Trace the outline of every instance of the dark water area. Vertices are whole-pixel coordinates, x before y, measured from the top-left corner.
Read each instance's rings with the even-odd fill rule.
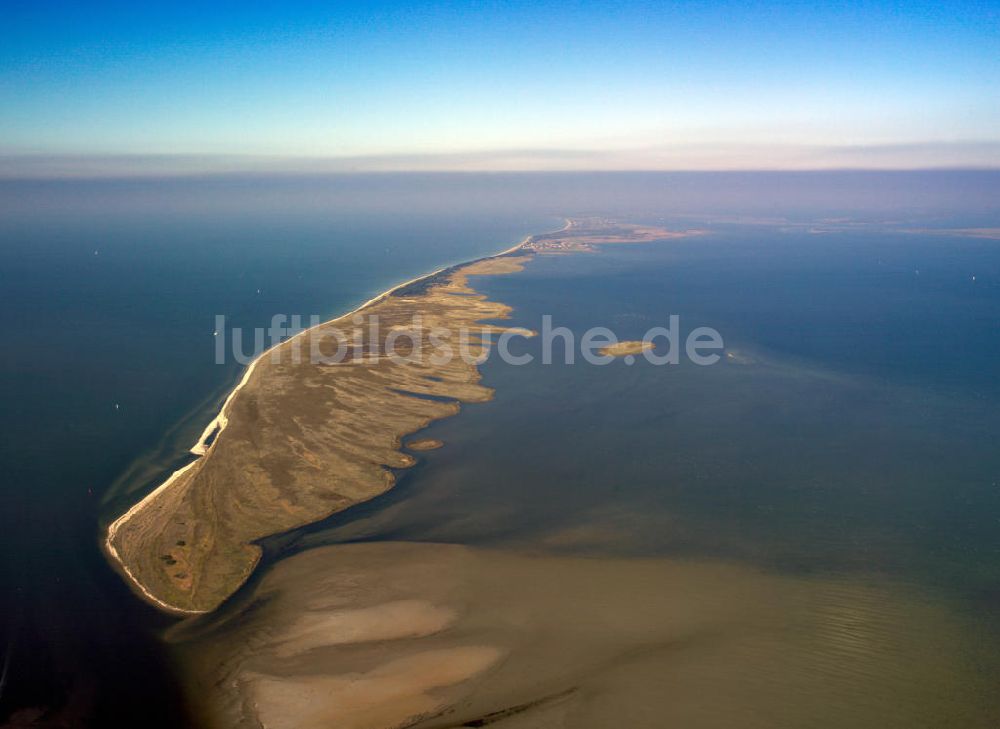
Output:
[[[135,205],[136,186],[106,187],[100,194],[81,182],[75,187],[14,192],[43,210],[23,204],[0,220],[0,298],[8,327],[0,366],[2,506],[0,510],[0,615],[0,723],[14,711],[19,721],[71,726],[185,726],[189,721],[157,633],[172,622],[139,602],[107,564],[99,548],[101,527],[187,458],[189,449],[243,369],[229,353],[224,364],[216,364],[215,315],[226,315],[226,327],[268,327],[274,314],[328,317],[351,308],[396,283],[442,266],[498,251],[533,231],[558,224],[550,215],[519,216],[387,210],[375,217],[332,204],[304,209],[263,193],[241,195],[228,188],[202,190],[196,206],[169,190]],[[7,184],[5,204],[16,196]]]
[[[701,324],[719,329],[732,356],[716,366],[540,365],[512,367],[490,360],[482,370],[498,397],[424,431],[447,445],[425,454],[393,492],[320,525],[277,538],[269,555],[350,539],[415,539],[593,554],[721,556],[784,572],[883,575],[956,596],[959,606],[988,617],[1000,607],[1000,457],[994,444],[1000,417],[1000,246],[994,241],[940,234],[885,233],[884,226],[945,229],[997,226],[1000,174],[974,172],[802,175],[381,175],[328,178],[0,182],[0,299],[9,324],[0,365],[0,500],[0,630],[0,724],[12,714],[28,725],[177,727],[190,724],[160,633],[172,621],[143,605],[107,565],[99,548],[101,528],[179,464],[242,370],[237,361],[215,364],[215,315],[225,314],[228,327],[266,327],[275,313],[330,316],[414,275],[504,249],[526,234],[556,228],[560,214],[599,213],[710,231],[705,236],[659,245],[606,248],[601,253],[539,258],[521,274],[485,280],[481,290],[515,307],[514,323],[536,328],[543,313],[576,332],[601,324],[628,339],[678,313],[684,333]],[[805,225],[843,215],[835,233],[809,233]],[[537,355],[538,339],[521,346]]]

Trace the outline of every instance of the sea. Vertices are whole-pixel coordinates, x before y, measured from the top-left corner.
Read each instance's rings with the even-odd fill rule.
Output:
[[[318,524],[266,540],[263,569],[302,548],[360,540],[417,540],[579,555],[727,560],[791,577],[881,586],[948,609],[962,629],[956,659],[976,679],[961,702],[963,726],[996,726],[1000,701],[975,687],[1000,684],[1000,236],[1000,173],[961,170],[928,172],[500,174],[378,175],[0,180],[0,302],[7,321],[0,367],[0,619],[0,720],[15,725],[195,727],[161,633],[175,621],[142,604],[108,565],[99,547],[104,526],[177,467],[242,372],[238,360],[217,361],[217,315],[231,327],[267,327],[275,314],[330,317],[421,273],[506,249],[529,234],[559,228],[565,216],[601,215],[694,233],[662,244],[608,245],[596,252],[537,257],[519,274],[482,279],[477,289],[514,307],[511,323],[539,331],[544,316],[579,338],[598,325],[633,340],[677,317],[682,336],[700,326],[718,331],[725,344],[717,364],[628,362],[542,362],[540,337],[514,344],[532,363],[514,366],[492,356],[481,369],[497,396],[425,429],[446,446],[423,454],[391,492]],[[872,701],[915,701],[904,689],[887,696],[864,696],[865,668],[909,680],[885,646],[922,640],[920,630],[892,635],[898,601],[852,603],[857,592],[846,589],[830,599],[849,625],[837,652],[816,657],[823,670],[858,681],[858,726]]]

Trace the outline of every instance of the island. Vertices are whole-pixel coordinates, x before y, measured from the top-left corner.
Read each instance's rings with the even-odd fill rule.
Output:
[[[511,308],[477,292],[473,280],[521,271],[534,255],[592,250],[594,245],[662,240],[693,234],[590,218],[569,220],[559,231],[530,237],[497,255],[444,269],[393,288],[347,314],[303,332],[269,350],[253,362],[192,451],[196,457],[109,525],[104,545],[110,559],[137,593],[159,609],[180,615],[211,612],[245,582],[263,555],[258,540],[312,523],[382,494],[396,483],[398,471],[416,464],[415,457],[404,452],[402,438],[459,412],[461,404],[490,401],[493,390],[481,384],[476,360],[490,345],[485,336],[505,332],[505,327],[484,323],[506,320]],[[385,342],[362,324],[376,318],[381,332],[407,331],[418,316],[423,325],[404,352],[414,360],[401,365],[383,352]],[[468,343],[473,359],[455,356],[442,363],[429,356],[434,346],[429,330],[471,331]],[[431,447],[431,441],[413,441],[407,447],[415,451]],[[363,332],[347,345],[339,337],[345,331]]]
[[[645,351],[653,349],[654,345],[653,342],[645,341],[623,341],[601,348],[598,353],[603,356],[621,357],[640,354]]]

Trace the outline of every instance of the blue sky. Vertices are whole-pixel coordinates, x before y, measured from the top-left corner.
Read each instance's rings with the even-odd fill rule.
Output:
[[[555,2],[434,4],[282,2],[196,4],[185,2],[82,3],[6,0],[0,25],[0,154],[104,161],[127,155],[146,164],[342,166],[346,169],[581,169],[1000,165],[1000,4],[985,2],[715,3]]]

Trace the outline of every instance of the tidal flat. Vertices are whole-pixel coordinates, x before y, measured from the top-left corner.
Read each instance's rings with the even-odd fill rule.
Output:
[[[740,564],[706,560],[580,558],[531,555],[442,544],[381,542],[315,548],[280,562],[241,599],[241,610],[193,628],[182,626],[169,635],[208,725],[220,727],[260,726],[269,729],[381,729],[404,726],[438,729],[489,725],[506,728],[690,726],[768,728],[778,726],[911,728],[949,726],[990,728],[998,715],[991,680],[967,659],[993,660],[987,646],[974,645],[967,621],[947,603],[899,585],[832,578],[792,578],[768,574]]]

